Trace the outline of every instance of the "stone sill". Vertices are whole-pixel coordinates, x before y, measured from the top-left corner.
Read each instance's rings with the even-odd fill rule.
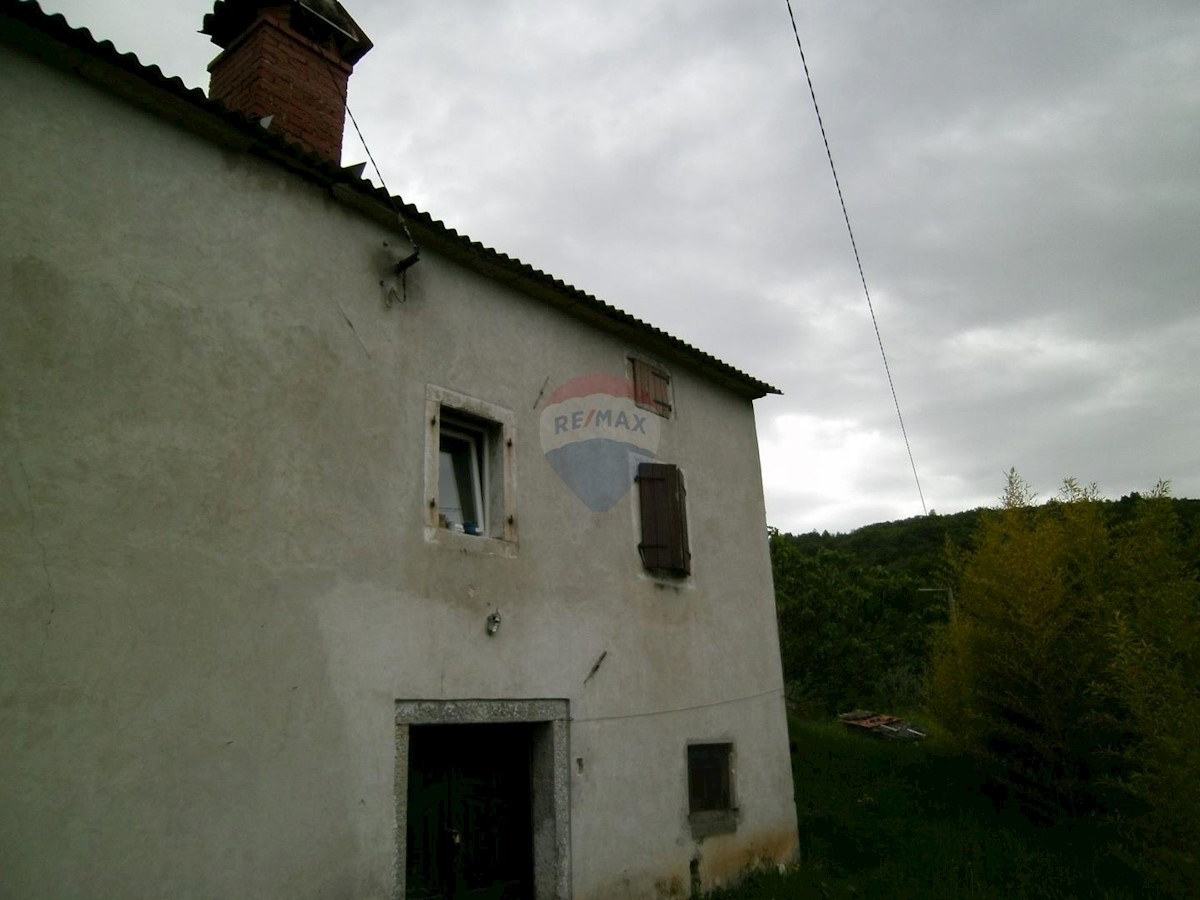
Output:
[[[518,547],[516,542],[484,536],[471,535],[434,526],[425,527],[425,539],[427,543],[446,549],[473,555],[516,558],[518,554]]]

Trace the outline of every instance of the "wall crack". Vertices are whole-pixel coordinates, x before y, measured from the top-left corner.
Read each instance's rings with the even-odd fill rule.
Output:
[[[353,323],[342,304],[335,299],[335,303],[340,311],[345,322],[352,332],[369,360],[371,358],[370,351],[355,327]]]

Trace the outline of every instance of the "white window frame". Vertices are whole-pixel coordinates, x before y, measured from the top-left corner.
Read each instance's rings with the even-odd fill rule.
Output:
[[[425,538],[428,543],[468,552],[515,557],[517,552],[516,477],[516,440],[515,413],[505,408],[431,383],[426,390],[426,433],[424,513]],[[472,444],[472,485],[479,514],[480,535],[470,534],[442,526],[440,521],[441,441],[444,417],[446,435],[466,440]]]
[[[483,429],[470,426],[451,418],[448,423],[443,422],[439,430],[439,484],[438,507],[439,517],[438,526],[442,528],[441,517],[449,507],[445,505],[443,478],[443,454],[449,452],[442,449],[443,440],[448,437],[466,444],[468,466],[467,485],[470,497],[461,497],[463,485],[456,483],[456,490],[464,506],[458,507],[462,521],[454,524],[465,525],[471,523],[480,528],[483,535],[489,535],[488,522],[487,492],[485,488],[489,486],[488,433]],[[465,501],[470,501],[470,511],[474,519],[469,519]],[[444,407],[440,416],[445,420],[447,413]],[[457,473],[453,473],[453,480],[458,481]]]

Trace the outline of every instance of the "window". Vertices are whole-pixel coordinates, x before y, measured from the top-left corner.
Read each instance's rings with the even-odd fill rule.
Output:
[[[655,463],[640,463],[637,478],[639,492],[642,538],[638,547],[644,566],[654,572],[680,577],[690,575],[690,553],[688,545],[684,484],[680,470],[674,465]]]
[[[477,535],[486,533],[487,521],[484,486],[489,484],[487,448],[489,444],[488,430],[463,421],[444,409],[439,436],[439,475],[437,503],[440,527]]]
[[[515,556],[514,544],[516,540],[515,493],[515,416],[506,409],[432,385],[427,389],[426,409],[429,427],[425,462],[426,500],[426,539],[435,542],[449,542],[462,549]]]
[[[634,388],[634,399],[637,406],[654,412],[661,416],[670,418],[672,411],[670,375],[664,370],[636,357],[630,357]]]
[[[694,838],[736,831],[737,817],[733,794],[733,745],[729,743],[698,743],[687,746],[687,770],[690,825]]]
[[[718,744],[695,744],[688,746],[689,813],[694,813],[718,810],[727,810],[732,807],[730,764],[733,744],[722,743]]]

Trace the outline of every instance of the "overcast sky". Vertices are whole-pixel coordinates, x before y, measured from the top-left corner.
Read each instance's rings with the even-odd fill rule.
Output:
[[[1012,0],[792,0],[928,507],[944,514],[995,502],[1013,465],[1046,497],[1070,474],[1114,498],[1170,478],[1177,496],[1200,497],[1200,5],[1193,0]],[[351,79],[349,101],[390,191],[485,244],[521,259],[654,324],[783,390],[756,403],[769,522],[785,531],[840,530],[923,512],[783,0],[346,0],[344,5],[375,43]],[[43,0],[42,7],[195,87],[207,88],[206,64],[218,50],[197,32],[210,1],[158,0],[152,6],[122,0]],[[348,125],[344,163],[367,158]]]

